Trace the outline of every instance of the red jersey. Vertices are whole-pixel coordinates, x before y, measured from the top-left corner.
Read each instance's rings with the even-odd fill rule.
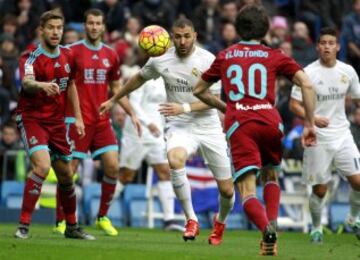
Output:
[[[293,59],[287,56],[277,49],[273,49],[256,43],[244,42],[240,42],[220,52],[208,70],[202,74],[202,79],[208,82],[215,82],[221,79],[226,96],[227,107],[225,117],[225,131],[236,121],[241,125],[248,121],[254,120],[268,124],[278,124],[281,120],[279,113],[274,107],[275,99],[275,85],[276,77],[281,75],[285,76],[291,80],[296,72],[302,69]]]
[[[51,54],[42,48],[41,43],[37,47],[24,53],[20,58],[19,67],[21,81],[25,75],[33,75],[36,81],[43,82],[54,82],[58,84],[60,88],[60,95],[48,96],[45,91],[39,91],[32,93],[25,91],[22,87],[20,94],[18,105],[16,112],[24,118],[40,120],[45,122],[64,121],[66,101],[67,97],[67,88],[69,81],[73,79],[73,57],[70,49],[62,46],[59,46],[56,54]]]
[[[105,116],[99,117],[99,108],[101,104],[109,98],[109,82],[119,80],[120,76],[119,68],[120,66],[118,57],[113,49],[101,43],[98,48],[88,44],[84,39],[69,46],[73,53],[75,58],[75,82],[77,89],[83,119],[85,124],[89,125],[100,120],[109,120],[109,113]],[[67,115],[72,117],[72,108],[68,106]]]

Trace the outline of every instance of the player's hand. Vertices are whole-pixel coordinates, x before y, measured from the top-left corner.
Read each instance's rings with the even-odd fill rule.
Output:
[[[78,134],[80,137],[80,139],[84,137],[85,135],[85,127],[82,119],[76,119],[75,124],[76,129]]]
[[[325,117],[317,116],[315,116],[315,125],[320,128],[324,128],[328,126],[329,124],[329,119]]]
[[[157,124],[151,123],[147,126],[149,130],[154,137],[159,137],[161,135],[161,131],[159,129],[156,125]]]
[[[60,88],[57,83],[53,82],[42,82],[41,86],[43,90],[44,91],[45,91],[48,96],[52,96],[60,94]]]
[[[131,120],[136,130],[139,137],[143,136],[142,135],[142,129],[141,124],[137,116],[136,115],[132,115],[131,118]]]
[[[102,116],[112,108],[114,104],[114,101],[111,99],[110,99],[106,101],[101,104],[99,108],[99,112],[100,116]]]
[[[316,135],[315,128],[311,126],[304,126],[303,134],[301,139],[303,146],[307,147],[314,146],[317,144],[317,139]]]
[[[175,116],[184,113],[184,110],[182,104],[176,103],[162,103],[164,104],[160,104],[160,108],[159,111],[161,115],[168,116]]]

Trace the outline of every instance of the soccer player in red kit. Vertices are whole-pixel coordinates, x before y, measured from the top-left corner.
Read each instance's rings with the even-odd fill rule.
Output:
[[[73,57],[70,49],[59,46],[63,33],[64,19],[61,13],[56,11],[48,11],[41,16],[40,23],[41,41],[37,48],[22,55],[19,64],[22,86],[20,97],[16,113],[16,121],[32,165],[32,172],[25,184],[20,220],[20,224],[14,236],[23,240],[29,237],[29,227],[33,210],[40,195],[42,184],[52,166],[56,173],[59,184],[59,197],[63,205],[66,223],[65,237],[81,239],[94,240],[93,236],[87,234],[78,226],[76,216],[76,198],[70,162],[71,158],[71,149],[64,120],[66,102],[70,103],[74,110],[77,135],[84,136],[84,125],[80,111],[77,93],[73,80]]]
[[[202,76],[194,90],[194,94],[202,101],[217,108],[225,113],[224,127],[230,148],[232,162],[234,171],[233,178],[236,186],[239,190],[244,210],[249,219],[258,227],[262,234],[260,254],[265,255],[277,255],[277,242],[276,226],[280,197],[280,188],[278,184],[276,167],[281,163],[281,151],[282,125],[280,115],[274,107],[275,97],[275,84],[276,76],[282,75],[287,77],[298,85],[301,85],[306,113],[304,140],[304,145],[315,145],[316,139],[313,124],[314,96],[312,86],[309,79],[298,64],[279,50],[269,48],[260,44],[260,40],[266,35],[269,27],[269,19],[264,9],[256,5],[247,5],[239,11],[236,22],[236,29],[242,40],[238,43],[220,52],[210,68]],[[208,86],[221,79],[226,96],[226,104],[207,91]],[[264,183],[263,196],[266,210],[256,197],[256,176],[261,172]]]
[[[70,126],[70,138],[74,143],[73,160],[72,164],[74,172],[77,170],[80,159],[85,159],[89,150],[90,150],[94,159],[101,158],[104,169],[104,175],[101,187],[102,193],[96,225],[105,232],[108,236],[115,236],[119,233],[112,225],[110,219],[106,216],[113,197],[119,173],[118,146],[117,140],[111,125],[109,113],[99,117],[98,109],[101,103],[108,99],[109,91],[109,85],[114,94],[118,91],[120,87],[119,59],[114,50],[101,42],[103,34],[105,30],[105,17],[101,10],[95,9],[90,9],[85,12],[84,17],[85,39],[75,43],[69,46],[75,56],[74,67],[75,81],[79,98],[82,116],[84,120],[86,136],[80,139],[74,128]],[[126,96],[125,98],[120,100],[120,104],[131,117],[133,123],[140,132],[140,123],[132,109]],[[57,225],[55,230],[62,233],[63,219],[61,212],[61,203],[57,203]],[[67,115],[71,116],[71,111],[67,111]]]

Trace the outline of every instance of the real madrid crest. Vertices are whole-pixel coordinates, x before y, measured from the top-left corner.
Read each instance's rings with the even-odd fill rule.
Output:
[[[191,74],[195,76],[195,77],[199,77],[199,73],[200,74],[197,68],[193,68],[191,72]]]
[[[341,77],[340,81],[342,82],[340,83],[347,84],[348,82],[348,78],[344,73]]]
[[[110,67],[110,64],[108,59],[106,58],[102,60],[105,67]]]

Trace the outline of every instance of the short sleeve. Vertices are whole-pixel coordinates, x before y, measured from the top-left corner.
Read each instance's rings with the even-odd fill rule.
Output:
[[[30,75],[35,76],[35,72],[33,64],[31,61],[29,53],[26,53],[22,55],[19,61],[19,68],[20,76],[20,80],[23,80],[24,77],[28,75]]]
[[[212,63],[209,69],[202,74],[202,79],[207,82],[216,82],[220,80],[221,78],[221,65],[223,58],[222,52],[221,51]]]
[[[292,88],[291,94],[291,98],[292,98],[298,101],[302,102],[303,98],[302,100],[302,95],[301,88],[295,85]]]
[[[146,80],[155,79],[159,77],[160,77],[160,75],[156,69],[155,64],[155,60],[152,58],[150,58],[145,65],[141,68],[140,73],[141,76]]]
[[[112,54],[113,59],[113,63],[111,68],[109,72],[109,81],[115,81],[119,80],[121,75],[120,72],[120,63],[118,55],[113,51]]]
[[[356,72],[353,67],[350,66],[351,70],[350,87],[349,92],[352,98],[355,99],[360,99],[360,89],[359,78]]]
[[[293,58],[289,57],[283,53],[279,50],[280,51],[276,53],[278,56],[277,62],[278,66],[277,64],[278,77],[279,76],[281,75],[286,77],[290,80],[292,80],[297,71],[302,70],[302,68]]]
[[[70,48],[69,47],[68,57],[68,61],[71,69],[70,76],[69,75],[70,80],[71,80],[75,79],[76,71],[76,65],[74,51]]]

